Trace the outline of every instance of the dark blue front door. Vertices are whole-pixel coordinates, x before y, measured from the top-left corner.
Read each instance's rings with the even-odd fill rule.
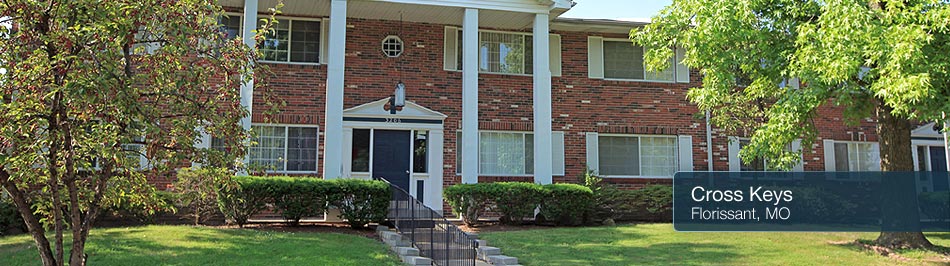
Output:
[[[372,176],[378,178],[383,178],[393,184],[403,189],[408,192],[410,180],[409,176],[410,164],[410,131],[386,130],[374,130],[373,159]]]
[[[948,174],[947,164],[947,159],[946,152],[943,147],[931,146],[929,149],[929,156],[931,165],[931,169],[933,172],[934,179],[933,181],[934,191],[945,191],[950,188],[950,181],[947,176]]]

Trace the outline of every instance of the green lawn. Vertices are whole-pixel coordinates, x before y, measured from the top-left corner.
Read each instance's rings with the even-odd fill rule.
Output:
[[[638,224],[603,227],[562,228],[480,233],[480,238],[487,240],[489,245],[501,248],[504,255],[517,256],[522,265],[543,265],[547,266],[564,265],[903,265],[919,265],[923,264],[950,265],[950,258],[933,252],[913,251],[900,253],[901,258],[890,258],[864,251],[852,245],[836,245],[830,243],[864,239],[874,239],[878,233],[697,233],[675,232],[670,224]],[[950,233],[926,234],[935,245],[950,246]]]
[[[147,226],[143,227],[99,229],[93,230],[86,251],[90,256],[88,265],[359,265],[400,265],[395,256],[390,254],[384,244],[376,240],[356,235],[333,233],[289,233],[243,229],[223,229],[183,226]],[[40,265],[38,256],[28,235],[0,237],[0,265]]]

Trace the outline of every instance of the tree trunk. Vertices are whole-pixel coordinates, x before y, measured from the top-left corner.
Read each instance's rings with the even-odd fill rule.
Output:
[[[909,120],[895,116],[891,113],[893,109],[879,100],[876,108],[878,120],[877,133],[880,144],[881,170],[886,172],[893,171],[903,171],[910,172],[914,171],[914,166],[912,157],[911,136],[911,124]],[[875,242],[879,245],[892,248],[930,248],[933,246],[920,231],[914,232],[892,232],[887,230],[883,230]],[[898,182],[909,181],[907,180],[895,180]],[[887,214],[882,219],[888,220]],[[883,179],[882,182],[890,182]],[[912,212],[916,213],[916,207]]]
[[[32,237],[36,246],[42,262],[44,266],[49,266],[60,265],[55,258],[48,239],[46,237],[44,227],[40,224],[38,219],[33,213],[31,206],[27,201],[25,195],[9,179],[9,175],[5,170],[0,170],[0,183],[7,192],[12,198]]]

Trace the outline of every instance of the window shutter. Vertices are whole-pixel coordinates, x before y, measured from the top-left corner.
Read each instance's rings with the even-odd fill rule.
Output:
[[[319,63],[324,64],[328,64],[328,56],[329,58],[328,49],[329,22],[329,19],[323,19],[320,24],[321,25],[320,40],[320,48]]]
[[[741,170],[741,163],[739,158],[740,142],[737,137],[729,137],[728,139],[729,171],[736,172]]]
[[[692,136],[688,135],[678,135],[679,153],[679,171],[693,171],[693,161]]]
[[[686,65],[681,62],[685,57],[685,49],[678,47],[675,50],[675,64],[676,62],[675,68],[676,82],[683,83],[689,83],[689,69]]]
[[[588,36],[588,62],[589,78],[604,78],[604,61],[603,42],[603,38],[598,36]]]
[[[444,42],[444,69],[453,71],[458,70],[458,50],[457,52],[458,29],[455,27],[445,27]]]
[[[791,147],[792,151],[800,154],[800,159],[799,163],[795,165],[792,169],[792,171],[799,172],[803,172],[804,170],[803,166],[804,162],[804,154],[802,154],[802,140],[800,139],[796,139],[791,143]]]
[[[880,147],[878,142],[873,142],[875,143],[871,143],[870,159],[873,163],[875,167],[875,168],[872,169],[875,171],[881,171]]]
[[[552,161],[553,159],[552,167],[553,165],[552,174],[554,175],[558,175],[562,176],[565,175],[565,165],[564,142],[564,132],[552,132]]]
[[[551,74],[553,76],[561,76],[561,70],[562,66],[561,57],[561,40],[560,35],[555,34],[551,34],[549,38],[549,59]]]
[[[598,133],[594,132],[587,132],[586,135],[586,146],[587,168],[590,170],[594,171],[595,174],[599,174],[598,145]]]
[[[824,159],[825,167],[825,171],[836,171],[835,151],[834,146],[834,140],[827,140],[823,140]]]

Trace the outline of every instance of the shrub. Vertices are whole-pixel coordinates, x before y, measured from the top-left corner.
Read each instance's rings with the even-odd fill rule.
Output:
[[[252,216],[266,209],[266,205],[270,197],[267,184],[263,179],[243,176],[229,178],[229,182],[218,191],[218,207],[228,222],[232,222],[243,228],[243,227]]]
[[[488,191],[495,204],[491,209],[501,214],[500,221],[505,224],[510,224],[517,225],[522,223],[525,217],[531,217],[539,204],[542,194],[542,186],[534,183],[518,182],[498,182],[496,183],[489,183],[489,187]]]
[[[620,219],[624,213],[628,213],[632,212],[633,206],[631,206],[628,193],[618,189],[614,186],[605,182],[591,170],[587,170],[582,177],[583,185],[592,191],[592,196],[591,205],[587,212],[584,213],[585,222],[603,222],[609,220]]]
[[[25,232],[26,230],[25,225],[16,207],[12,201],[8,199],[6,194],[0,191],[0,236],[3,236],[5,232],[10,231],[20,231]]]
[[[330,186],[329,190],[329,202],[340,211],[339,217],[346,220],[349,225],[354,228],[361,228],[371,222],[383,222],[387,217],[391,194],[389,185],[382,181],[353,179],[336,179],[329,182]]]
[[[212,217],[218,213],[217,198],[217,194],[222,184],[231,174],[226,169],[214,168],[203,168],[197,169],[183,168],[177,171],[177,180],[174,184],[174,191],[178,193],[177,200],[177,205],[187,209],[187,217],[191,218],[196,226],[206,222]]]
[[[942,191],[938,192],[923,192],[918,195],[921,212],[931,219],[947,219],[950,215],[950,208],[948,208],[947,203],[950,202],[950,191]]]
[[[331,191],[330,184],[324,180],[313,178],[289,177],[268,177],[270,184],[271,198],[273,199],[276,210],[280,212],[283,218],[289,221],[293,224],[298,224],[300,219],[304,217],[311,217],[323,215],[326,209],[327,201],[327,195]]]
[[[584,214],[590,209],[593,204],[593,193],[590,188],[575,184],[551,184],[543,186],[543,190],[540,208],[540,215],[547,221],[553,222],[558,225],[581,225],[584,221]]]
[[[487,209],[492,202],[492,193],[488,193],[489,187],[492,183],[480,183],[478,184],[459,184],[448,187],[443,191],[444,198],[454,212],[461,216],[463,223],[471,227],[476,226],[479,218]]]
[[[650,185],[638,190],[625,191],[626,195],[623,200],[628,202],[636,211],[640,211],[650,215],[647,219],[657,221],[672,221],[672,186],[666,185]]]

